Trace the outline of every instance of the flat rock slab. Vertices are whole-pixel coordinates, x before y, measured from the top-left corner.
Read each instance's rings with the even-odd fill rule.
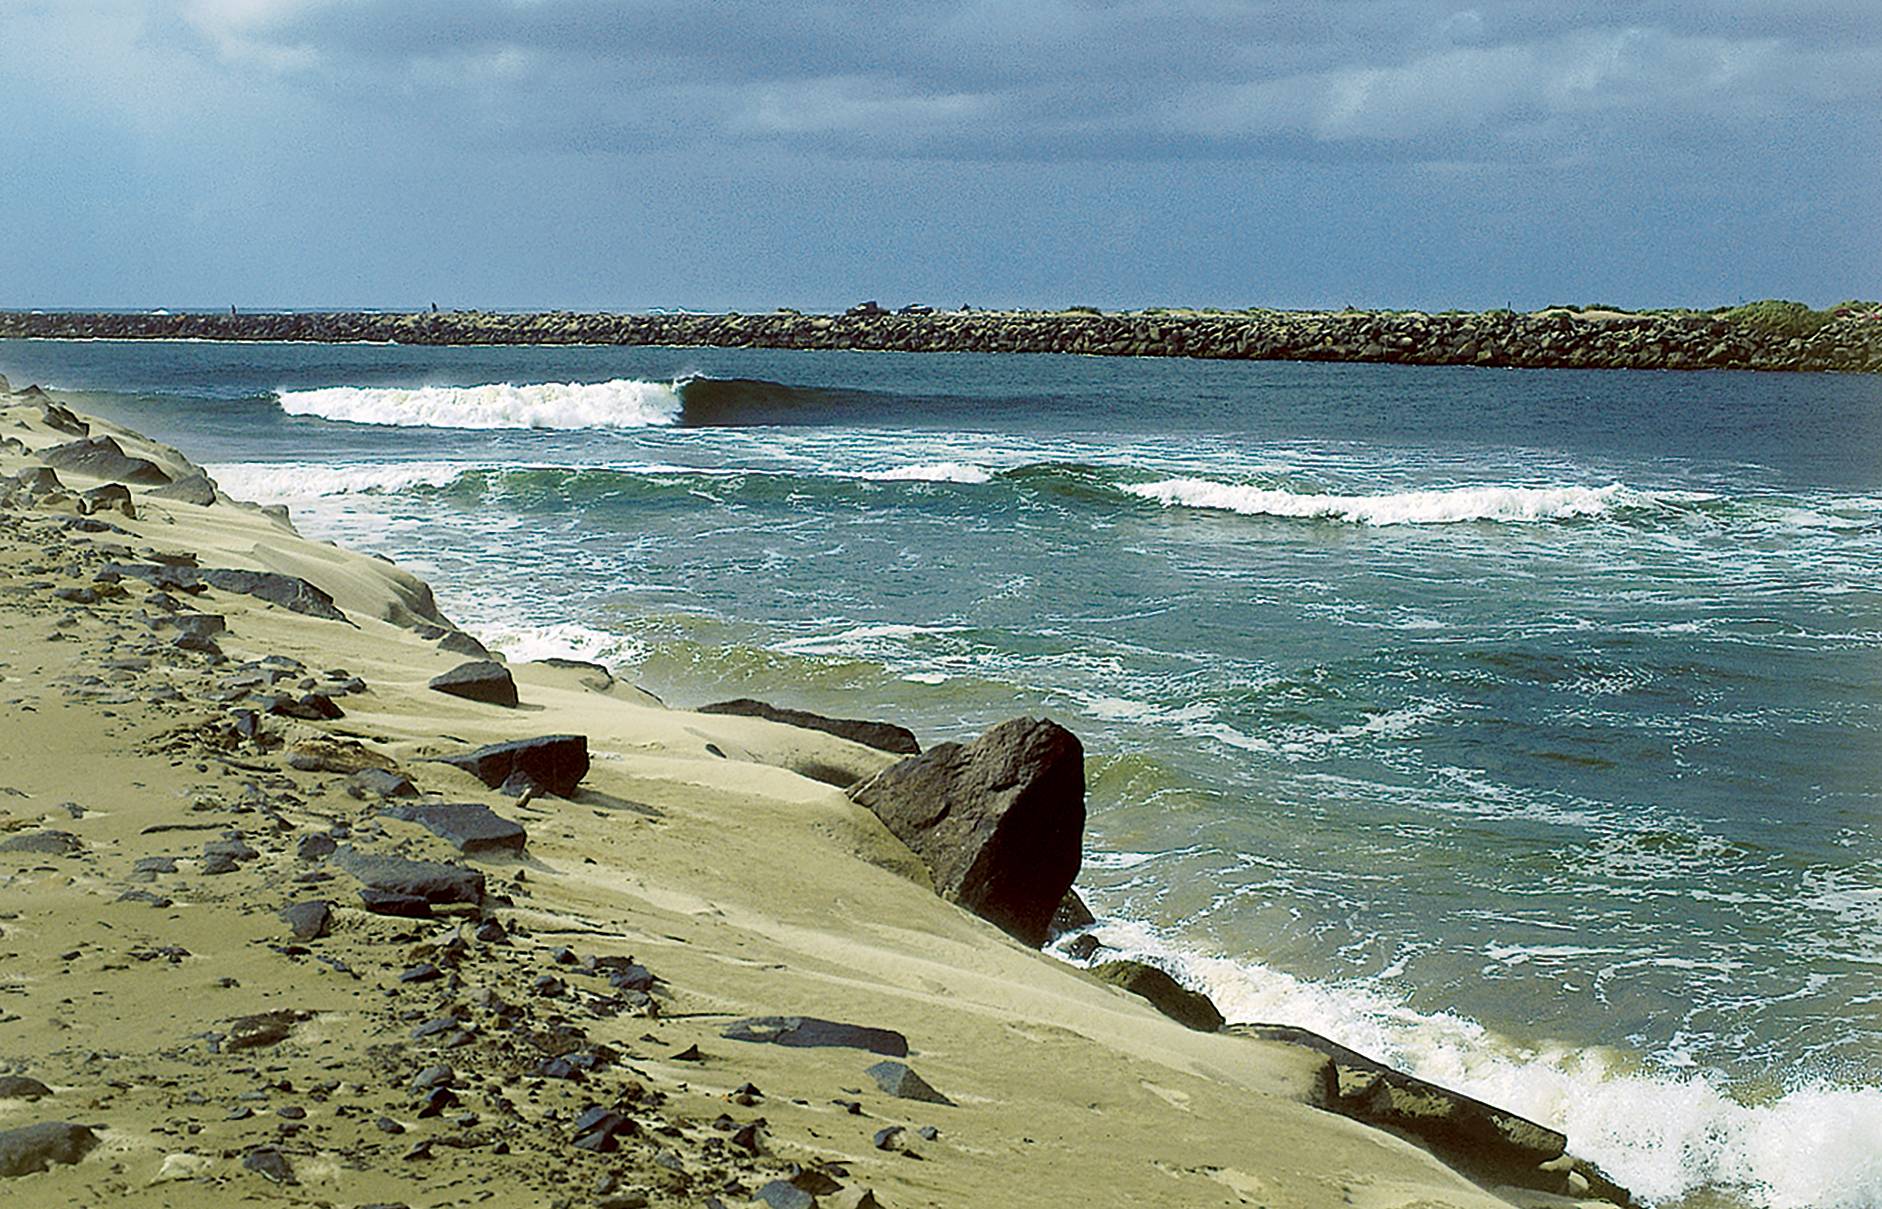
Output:
[[[477,660],[461,664],[431,679],[427,685],[432,690],[469,700],[513,708],[519,703],[518,693],[510,670],[500,663],[488,660]]]
[[[1413,1136],[1450,1163],[1486,1178],[1535,1188],[1536,1167],[1563,1157],[1568,1140],[1563,1134],[1508,1111],[1397,1070],[1307,1030],[1285,1025],[1239,1024],[1228,1028],[1234,1034],[1310,1048],[1331,1058],[1337,1082],[1326,1108],[1357,1119]]]
[[[1165,971],[1145,963],[1131,960],[1116,960],[1092,968],[1092,974],[1100,980],[1146,999],[1163,1014],[1187,1027],[1203,1032],[1215,1032],[1222,1028],[1224,1019],[1211,1000],[1203,994],[1184,987]]]
[[[83,439],[52,447],[41,452],[40,459],[48,465],[97,478],[126,483],[157,485],[170,483],[170,476],[152,461],[127,455],[116,440],[107,435]]]
[[[530,784],[544,793],[568,797],[589,770],[590,762],[586,737],[578,735],[552,735],[485,746],[460,755],[437,758],[439,762],[467,771],[491,788],[516,788],[517,793]]]
[[[89,1126],[67,1122],[49,1122],[0,1131],[0,1178],[12,1178],[46,1171],[56,1164],[76,1164],[100,1141]]]
[[[969,744],[945,743],[895,764],[848,790],[850,798],[871,811],[923,861],[940,896],[958,903],[1036,948],[1049,939],[1051,922],[1081,865],[1085,786],[1082,745],[1072,733],[1048,720],[1017,718],[994,727]]]
[[[778,707],[753,699],[735,699],[701,706],[697,712],[707,714],[747,716],[826,733],[879,750],[900,755],[917,755],[921,749],[916,736],[906,728],[893,724],[863,720],[831,718],[805,711]]]
[[[204,474],[196,472],[175,480],[170,484],[152,489],[147,494],[153,497],[202,506],[212,505],[216,501],[217,493],[214,483]]]
[[[81,840],[71,833],[58,830],[42,830],[14,835],[0,841],[0,853],[13,853],[47,855],[71,855],[82,851],[84,846]]]
[[[384,808],[381,813],[389,817],[417,823],[451,843],[466,855],[522,852],[527,842],[527,832],[521,825],[497,815],[486,806],[475,803],[397,805]]]
[[[902,1058],[908,1054],[908,1041],[897,1031],[800,1016],[751,1017],[734,1023],[723,1030],[722,1036],[728,1039],[793,1047],[844,1047],[860,1049],[889,1057]]]
[[[936,1090],[910,1068],[901,1062],[884,1060],[868,1068],[866,1072],[885,1093],[900,1098],[951,1106],[955,1103]]]
[[[279,1010],[236,1018],[231,1021],[223,1044],[225,1049],[234,1050],[270,1047],[286,1039],[299,1019],[299,1014],[290,1010]]]
[[[348,621],[328,593],[303,579],[278,573],[239,569],[205,568],[165,563],[136,564],[110,563],[101,571],[143,580],[162,590],[197,592],[208,586],[236,594],[249,595],[297,613],[328,620]]]
[[[383,914],[414,916],[429,915],[431,907],[456,904],[482,905],[486,884],[483,873],[453,864],[407,860],[403,858],[362,852],[349,846],[337,850],[330,862],[355,877],[361,884],[361,900],[368,910]]]

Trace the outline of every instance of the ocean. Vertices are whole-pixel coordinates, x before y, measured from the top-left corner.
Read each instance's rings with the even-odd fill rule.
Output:
[[[84,405],[185,450],[237,497],[287,504],[303,533],[390,556],[430,580],[449,615],[513,659],[560,655],[600,660],[680,707],[733,696],[910,725],[926,743],[967,737],[1014,714],[1050,715],[1082,736],[1088,755],[1090,821],[1082,886],[1105,942],[1167,964],[1237,1020],[1292,1023],[1567,1131],[1574,1150],[1659,1205],[1876,1206],[1882,1191],[1882,378],[1845,376],[1505,370],[1037,356],[643,348],[500,348],[0,341],[0,374],[86,394]]]

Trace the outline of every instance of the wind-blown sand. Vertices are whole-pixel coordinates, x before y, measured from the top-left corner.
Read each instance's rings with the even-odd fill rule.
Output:
[[[1481,1190],[1409,1142],[1313,1107],[1325,1066],[1305,1049],[1190,1030],[933,895],[919,862],[866,810],[793,768],[869,775],[895,758],[818,732],[746,718],[680,712],[580,669],[516,665],[522,705],[510,710],[428,691],[427,679],[464,661],[418,635],[432,609],[425,587],[387,562],[299,538],[284,521],[245,504],[184,504],[135,490],[136,519],[100,511],[84,533],[59,497],[0,506],[0,1068],[50,1086],[40,1100],[0,1099],[0,1131],[47,1120],[90,1124],[102,1142],[77,1163],[0,1181],[7,1205],[662,1205],[739,1204],[768,1181],[831,1163],[823,1204],[855,1204],[865,1188],[884,1206],[1110,1205],[1449,1206],[1571,1203],[1541,1194]],[[466,915],[416,921],[365,912],[349,875],[299,853],[302,840],[342,828],[340,843],[438,861],[458,857],[445,841],[346,792],[347,776],[289,767],[296,743],[352,739],[446,801],[483,803],[528,828],[527,853],[476,860],[507,941],[474,941]],[[96,580],[107,562],[150,563],[155,555],[300,576],[330,594],[348,621],[326,620],[216,589],[177,603],[227,618],[218,666],[145,624],[165,611],[140,579]],[[576,796],[518,802],[429,757],[483,743],[564,732],[587,735],[595,764]],[[878,1055],[847,1048],[791,1049],[722,1038],[734,1019],[798,1013],[900,1031],[909,1039],[909,1064],[954,1106],[890,1098],[864,1073]],[[366,682],[329,722],[262,715],[263,743],[237,737],[232,711],[257,705],[238,678],[269,655],[299,661],[281,688],[340,669]],[[608,982],[554,956],[563,945],[580,959],[632,955],[658,976],[655,1017],[616,1003]],[[572,1147],[578,1112],[618,1102],[636,1124],[609,1154]],[[45,426],[38,406],[0,412],[0,432],[36,451],[74,438]],[[413,1076],[440,1062],[452,1066],[457,1104],[421,1118]],[[330,935],[296,942],[277,911],[311,898],[334,904]],[[178,476],[191,469],[179,454],[89,417],[90,427]],[[292,1012],[285,1039],[243,1048],[238,1017]],[[547,1058],[614,1051],[580,1083],[534,1074]],[[203,847],[241,833],[230,873],[206,873]],[[0,453],[0,475],[39,464],[14,448]],[[876,1148],[876,1132],[896,1124],[904,1152]],[[168,856],[176,871],[134,873],[140,859]],[[402,973],[429,961],[441,976],[402,983]],[[557,997],[534,993],[544,974],[564,984]],[[98,481],[60,470],[76,490]]]

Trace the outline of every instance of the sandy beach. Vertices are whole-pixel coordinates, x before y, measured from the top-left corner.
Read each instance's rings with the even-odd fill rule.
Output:
[[[280,514],[173,487],[199,473],[180,453],[88,416],[72,432],[46,398],[13,395],[0,423],[0,475],[38,479],[0,506],[0,1036],[10,1098],[0,1097],[0,1130],[71,1122],[54,1158],[16,1157],[4,1198],[19,1205],[678,1205],[764,1203],[920,1205],[1472,1206],[1568,1203],[1550,1193],[1475,1185],[1409,1140],[1325,1110],[1332,1066],[1311,1048],[1191,1029],[936,896],[920,860],[831,781],[872,776],[898,757],[816,731],[749,718],[676,711],[593,668],[516,664],[514,709],[434,692],[427,682],[466,661],[424,584],[387,562],[300,538]],[[593,767],[569,797],[502,793],[433,756],[555,733],[586,736]],[[843,1046],[795,1048],[726,1036],[738,1020],[807,1016],[901,1034],[909,1067],[950,1104],[890,1096],[866,1073],[883,1052]],[[413,918],[365,910],[355,869],[363,853],[451,863],[483,874],[484,899]],[[526,847],[466,854],[388,805],[477,803],[526,830]],[[166,592],[148,580],[158,567],[275,572],[319,591],[285,604],[222,588]],[[43,471],[46,449],[103,436],[159,470],[124,493],[107,488],[123,467]],[[418,795],[383,799],[351,772],[396,769]]]

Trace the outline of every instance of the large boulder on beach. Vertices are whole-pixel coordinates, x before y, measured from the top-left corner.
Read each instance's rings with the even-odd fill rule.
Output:
[[[1213,1033],[1223,1028],[1224,1018],[1208,996],[1184,987],[1165,971],[1139,961],[1122,959],[1102,963],[1090,971],[1098,979],[1143,998],[1164,1015],[1192,1029]]]
[[[921,749],[916,736],[906,728],[894,724],[852,719],[831,718],[806,711],[778,707],[753,699],[737,699],[700,706],[697,712],[708,714],[746,716],[822,732],[892,754],[917,755]]]
[[[177,479],[170,484],[152,489],[147,494],[151,497],[201,506],[207,506],[215,503],[218,494],[213,481],[199,471]]]
[[[0,1131],[0,1178],[11,1178],[43,1172],[56,1164],[76,1164],[97,1145],[99,1139],[89,1126],[69,1122],[47,1122]]]
[[[509,669],[502,664],[489,660],[478,660],[461,664],[427,682],[430,689],[460,698],[512,708],[518,705],[519,699],[515,683]]]
[[[850,797],[871,811],[923,861],[939,894],[968,908],[1029,945],[1045,944],[1052,920],[1081,865],[1085,786],[1082,745],[1072,733],[1048,720],[1020,718],[1005,722],[968,744],[946,743],[895,764],[848,790]]]
[[[1302,1047],[1329,1057],[1335,1081],[1324,1108],[1416,1140],[1450,1165],[1482,1181],[1581,1197],[1591,1194],[1624,1206],[1633,1203],[1629,1194],[1592,1165],[1566,1155],[1566,1135],[1524,1117],[1393,1068],[1303,1028],[1277,1024],[1235,1024],[1225,1030],[1231,1034]]]
[[[590,763],[586,737],[579,735],[552,735],[485,746],[458,755],[439,757],[437,761],[469,772],[488,786],[519,794],[530,790],[562,797],[569,797],[589,769]]]
[[[110,481],[140,484],[164,484],[170,482],[170,476],[155,463],[148,460],[127,455],[116,440],[107,435],[77,440],[41,451],[40,460],[55,468]]]

